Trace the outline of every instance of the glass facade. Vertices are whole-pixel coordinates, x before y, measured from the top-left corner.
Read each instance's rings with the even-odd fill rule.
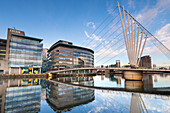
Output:
[[[52,69],[52,70],[55,69],[59,70],[67,68],[72,68],[73,66],[73,54],[72,49],[65,48],[61,49],[57,48],[56,49],[51,51],[48,55],[48,64],[49,70]]]
[[[51,47],[48,51],[48,70],[61,70],[67,68],[74,68],[89,67],[93,67],[94,65],[94,55],[93,57],[94,52],[93,51],[89,49],[76,46],[72,45],[73,44],[65,41],[59,41],[52,45]]]
[[[73,56],[74,64],[74,68],[89,67],[93,67],[94,63],[94,57],[92,52],[85,50],[77,49],[73,49]]]
[[[6,96],[5,109],[5,113],[10,113],[27,112],[36,112],[40,111],[41,92],[41,86],[39,85],[40,86],[35,86],[19,87],[8,87],[6,90]]]
[[[42,65],[42,56],[43,44],[38,41],[34,40],[26,39],[22,39],[12,38],[11,36],[10,41],[10,45],[9,62],[9,67],[41,67]]]
[[[0,39],[0,60],[4,60],[6,56],[6,40],[2,39]]]

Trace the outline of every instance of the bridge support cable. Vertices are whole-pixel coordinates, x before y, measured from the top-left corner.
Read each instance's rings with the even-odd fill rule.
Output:
[[[109,51],[111,48],[109,47],[110,48],[104,48],[107,49],[107,50],[103,52],[99,55],[95,58],[97,59],[100,55],[105,54],[105,52]],[[111,45],[114,45],[118,44],[121,45],[119,44],[122,40],[123,42],[123,39],[116,42],[117,43],[113,42],[115,43]],[[123,32],[120,33],[120,34],[115,37],[114,38],[114,39],[120,36]],[[125,50],[123,51],[119,54],[124,53],[122,52],[127,51]],[[113,39],[109,42],[110,43],[111,43]],[[113,58],[114,58],[113,56],[109,61]],[[114,57],[118,56],[120,54],[117,55]],[[106,54],[105,58],[107,56]],[[101,50],[103,50],[102,48]],[[96,53],[97,53],[97,52],[96,51]],[[106,62],[105,61],[105,63],[106,63]]]
[[[101,33],[114,21],[119,15],[118,13],[116,16],[116,17],[110,20],[109,23],[108,23],[95,35],[97,36]],[[85,45],[86,46],[87,46],[93,42],[93,39]],[[93,34],[92,33],[92,35],[93,35]]]
[[[146,42],[146,41],[148,37],[148,34],[145,38],[143,46],[139,57],[139,61],[138,61],[137,65],[138,67],[141,59],[141,56],[143,52]]]
[[[113,47],[104,48],[107,50],[105,51],[100,53],[96,58],[96,60],[99,56],[100,58],[100,55],[102,55],[106,53],[106,52],[111,50],[112,48]],[[120,39],[122,40],[118,40],[117,42],[113,42],[115,43],[111,45],[115,45],[114,46],[122,41],[123,43],[123,39]]]
[[[106,35],[107,34],[120,22],[120,20],[115,24],[108,30],[100,37],[105,40],[109,37],[104,38]],[[121,26],[117,28],[119,29],[116,29],[112,34],[111,32],[112,36],[117,30],[119,30],[121,27]],[[98,40],[93,43],[92,44],[92,45],[97,43]],[[111,36],[110,34],[109,36]]]
[[[125,52],[126,50],[125,48],[123,51],[117,54],[106,61],[101,64],[104,64],[108,62],[119,55]]]
[[[121,7],[118,2],[118,7],[121,20],[121,23],[124,35],[125,42],[127,50],[129,61],[131,66],[133,66],[138,67],[140,62],[140,57],[142,56],[144,48],[145,48],[145,39],[146,41],[148,37],[154,45],[166,56],[170,59],[170,49],[169,49],[160,41],[154,36],[143,26],[127,11],[122,7]],[[130,24],[130,19],[131,21],[131,25]],[[130,32],[130,27],[131,27],[131,31]],[[134,31],[133,33],[133,29],[135,29]],[[123,16],[122,14],[123,11]],[[134,27],[133,25],[134,23]],[[137,35],[136,33],[137,31]]]
[[[118,4],[119,12],[121,20],[121,23],[124,35],[125,42],[127,50],[128,58],[131,66],[136,67],[138,67],[140,62],[140,56],[141,58],[146,42],[147,37],[148,39],[148,34],[141,24],[140,24],[129,14],[130,13],[123,8],[125,7],[121,7],[118,2]],[[121,14],[123,11],[123,15]],[[135,24],[134,26],[132,25]],[[131,23],[130,21],[131,19]],[[133,31],[134,29],[134,33]]]
[[[119,3],[118,2],[118,7],[120,15],[122,27],[123,32],[124,36],[125,43],[127,50],[128,51],[128,47],[126,38],[125,31],[123,26],[123,22],[121,12]],[[129,53],[129,52],[127,52],[128,53],[128,57],[130,60]]]
[[[152,36],[148,38],[150,38],[150,40],[149,41],[155,45],[170,61],[170,53],[169,49],[160,42],[156,37]]]
[[[138,59],[137,53],[138,49],[139,36],[140,28],[140,26],[138,26],[137,41],[136,49],[135,53],[135,64],[137,64],[137,60],[136,59]]]
[[[97,59],[98,57],[99,56],[105,53],[105,52],[110,50],[110,48],[106,48],[107,50],[96,57]],[[121,41],[124,41],[122,40],[124,39],[120,40],[113,44],[111,45],[116,45],[117,44]],[[114,58],[115,57],[119,55],[119,54],[109,59],[107,62]],[[120,33],[120,34],[115,37],[116,38],[120,36],[123,32]],[[121,52],[119,53],[121,54],[126,51],[126,49]],[[113,41],[111,40],[109,43],[111,43]],[[106,63],[105,61],[104,63]]]
[[[110,55],[110,53],[106,55],[97,61],[96,62],[96,63],[100,61],[104,58]],[[118,47],[119,48],[114,49],[114,51],[118,50],[125,45],[123,44]]]
[[[103,50],[102,45],[104,43],[100,43],[93,49],[97,48],[96,54],[97,53],[102,50]],[[114,43],[113,40],[121,36],[122,32],[120,33],[116,36],[112,38],[113,39],[108,42],[108,43],[113,45],[112,42]],[[108,36],[111,37],[113,35]],[[100,46],[101,46],[101,47],[100,48]],[[99,47],[99,48],[98,49],[98,47]]]
[[[115,7],[115,9],[111,12],[112,13],[108,15],[100,24],[91,34],[90,36],[96,32],[106,21],[111,15],[112,14],[116,11],[117,7]],[[82,42],[81,46],[90,39],[88,38]]]
[[[142,33],[140,39],[139,46],[139,50],[138,48],[136,55],[137,53],[137,59],[136,57],[137,61],[136,59],[137,63],[138,64],[138,57],[140,59],[139,55],[141,48],[142,41],[144,30],[142,30]],[[140,56],[141,56],[141,55],[140,54]],[[138,65],[137,65],[137,66],[138,66]]]

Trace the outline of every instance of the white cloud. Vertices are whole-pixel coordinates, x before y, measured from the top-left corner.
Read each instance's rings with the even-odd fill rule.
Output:
[[[170,41],[170,23],[167,24],[161,28],[161,29],[156,32],[156,38],[157,36],[160,41]],[[167,47],[169,45],[168,43]]]
[[[155,36],[158,40],[162,42],[166,47],[170,49],[170,23],[167,24],[157,31],[156,30]],[[148,46],[150,47],[146,47],[144,51],[144,53],[155,54],[159,54],[162,52],[158,51],[158,49],[154,46]],[[152,42],[153,41],[154,41],[153,37],[150,37],[148,41]],[[158,42],[155,43],[160,44]]]
[[[92,26],[93,29],[96,29],[96,27],[94,23],[95,22],[89,22],[85,25],[88,27],[88,26]]]
[[[135,8],[135,5],[133,0],[128,0],[128,7]]]
[[[84,31],[85,34],[87,38],[91,38],[92,39],[92,37],[90,37],[86,31]]]
[[[98,43],[96,42],[101,42],[105,40],[101,38],[101,37],[94,34],[91,35],[91,36],[86,32],[88,31],[84,31],[84,32],[86,36],[86,37],[91,39],[91,42],[87,42],[89,43],[88,46],[91,47],[95,47]]]
[[[136,16],[136,19],[141,22],[148,22],[152,23],[152,21],[156,16],[157,18],[157,15],[166,10],[169,9],[170,4],[170,0],[158,0],[156,4],[153,8],[147,8],[147,5],[141,12],[141,13]]]
[[[112,46],[114,45],[111,45],[111,44],[106,45],[104,48],[100,49],[100,51],[97,52],[97,53],[95,53],[95,55],[98,59],[97,60],[101,59],[102,57],[107,56],[107,57],[112,57],[119,54],[119,53],[123,52],[125,50],[125,46],[123,46],[123,48],[119,48],[118,50],[114,50],[117,49],[120,46],[119,44],[115,46],[114,46],[114,48]],[[111,48],[112,47],[112,48]],[[125,51],[126,52],[126,51]]]

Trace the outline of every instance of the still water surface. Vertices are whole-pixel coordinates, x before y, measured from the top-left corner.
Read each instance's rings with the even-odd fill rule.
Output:
[[[56,78],[52,80],[42,79],[28,79],[6,80],[0,80],[0,107],[1,105],[0,113],[14,113],[23,112],[21,113],[27,112],[52,113],[56,112],[77,113],[118,113],[122,112],[126,113],[131,112],[145,112],[166,113],[170,113],[170,97],[169,93],[163,93],[159,94],[159,92],[166,92],[170,91],[170,75],[166,74],[158,74],[154,75],[143,75],[143,81],[126,81],[122,75],[95,76],[93,77],[74,77],[60,78]],[[76,85],[81,85],[94,87],[101,87],[106,89],[93,89],[89,88],[79,87]],[[155,90],[155,88],[158,92],[158,94],[150,94],[149,90]],[[120,90],[114,90],[114,88],[120,88]],[[113,88],[110,90],[106,90],[108,88]]]

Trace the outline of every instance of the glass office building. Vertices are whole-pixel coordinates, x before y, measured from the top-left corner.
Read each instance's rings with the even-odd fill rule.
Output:
[[[88,67],[92,67],[94,63],[94,59],[93,52],[86,50],[84,50],[76,48],[74,49],[73,50],[73,54],[74,68]]]
[[[26,36],[25,37],[25,33],[23,31],[19,31],[14,29],[8,29],[7,50],[8,48],[9,50],[8,57],[8,61],[9,73],[12,74],[30,74],[34,73],[37,74],[41,71],[42,63],[42,54],[43,48],[42,39]]]
[[[73,45],[71,42],[70,42],[59,40],[59,41],[52,45],[48,51],[48,70],[62,70],[68,68],[74,68],[89,67],[93,67],[94,65],[94,51],[90,49]]]
[[[8,68],[6,56],[6,48],[7,40],[3,39],[0,39],[0,74],[8,74]]]
[[[6,44],[7,40],[3,39],[0,39],[0,60],[4,60],[6,56]]]

